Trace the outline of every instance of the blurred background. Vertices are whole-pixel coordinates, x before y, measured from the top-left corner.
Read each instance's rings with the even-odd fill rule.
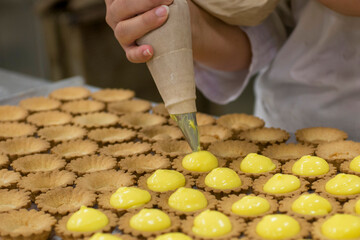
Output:
[[[160,96],[145,64],[135,64],[128,62],[122,49],[116,40],[111,29],[107,25],[105,21],[105,7],[104,0],[0,0],[0,69],[4,69],[51,81],[57,81],[74,76],[82,76],[87,84],[103,88],[128,88],[136,91],[137,97],[157,102],[161,102]],[[227,113],[240,112],[252,114],[254,102],[253,87],[252,80],[242,95],[235,101],[226,105],[220,105],[210,102],[198,91],[197,96],[197,103],[199,111],[215,115],[222,115]]]

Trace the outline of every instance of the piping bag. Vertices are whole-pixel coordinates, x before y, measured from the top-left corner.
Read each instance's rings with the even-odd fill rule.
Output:
[[[184,135],[192,150],[195,151],[200,151],[199,137],[196,116],[196,93],[194,71],[192,48],[191,26],[189,9],[186,0],[174,0],[169,7],[169,13],[167,21],[161,27],[150,32],[136,42],[140,45],[147,44],[152,46],[154,50],[154,56],[146,63],[154,80],[166,107],[170,115],[177,123]]]

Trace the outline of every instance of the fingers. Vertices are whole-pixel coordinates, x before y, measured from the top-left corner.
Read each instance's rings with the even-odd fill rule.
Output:
[[[161,6],[145,13],[124,21],[119,22],[114,29],[115,35],[120,44],[124,46],[130,45],[150,31],[162,25],[166,20],[168,15],[169,9],[167,6]]]
[[[135,44],[128,47],[124,48],[127,58],[130,62],[137,63],[142,63],[146,62],[151,59],[151,58],[153,55],[153,50],[151,46],[149,45],[136,46]]]

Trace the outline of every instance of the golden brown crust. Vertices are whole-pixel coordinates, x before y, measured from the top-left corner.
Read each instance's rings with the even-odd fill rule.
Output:
[[[187,142],[182,140],[178,141],[174,140],[169,140],[171,141],[161,141],[155,142],[152,146],[152,150],[157,153],[168,157],[173,158],[191,153],[192,151],[190,147]]]
[[[29,196],[30,194],[29,192],[22,190],[15,189],[11,190],[5,189],[0,189],[0,213],[3,212],[7,212],[11,210],[14,210],[22,208],[29,208],[31,204],[31,201]]]
[[[120,238],[123,240],[138,240],[138,238],[135,238],[130,235],[122,234],[116,234],[112,233],[112,235]],[[87,237],[83,239],[85,240],[90,240],[92,236],[91,237]]]
[[[129,143],[124,143],[109,145],[100,149],[99,148],[99,153],[104,155],[111,156],[118,158],[122,158],[135,155],[145,154],[150,152],[151,150],[151,144],[147,143],[135,142],[127,142]]]
[[[37,196],[35,202],[38,208],[43,211],[48,213],[54,216],[58,219],[65,215],[79,210],[81,206],[91,207],[95,205],[97,195],[92,192],[83,189],[70,187],[65,188],[56,188],[41,194],[41,195]]]
[[[222,116],[217,119],[216,123],[222,126],[230,129],[235,132],[245,131],[246,130],[260,128],[264,126],[265,122],[261,119],[257,117],[251,115],[238,113],[233,113],[235,114],[227,114]]]
[[[119,119],[119,123],[122,127],[126,127],[126,128],[138,130],[147,127],[166,124],[167,120],[167,119],[158,115],[151,114],[147,113],[131,113],[123,115]]]
[[[314,155],[315,150],[312,146],[301,144],[297,144],[291,143],[289,144],[283,143],[281,144],[271,145],[265,148],[262,152],[263,155],[275,160],[277,160],[283,163],[289,160],[293,160],[298,159],[305,155]]]
[[[263,176],[272,175],[280,172],[281,170],[281,164],[279,161],[275,160],[270,160],[276,165],[275,169],[267,172],[257,173],[248,173],[241,171],[240,166],[240,165],[244,158],[240,158],[230,162],[229,167],[235,171],[239,174],[247,176],[252,178],[253,179],[260,177],[258,176]]]
[[[3,105],[4,106],[0,106],[0,122],[18,121],[22,121],[23,120],[28,116],[28,111],[25,109],[17,106]]]
[[[10,122],[3,122],[5,123],[0,122],[0,140],[13,138],[20,137],[25,137],[34,135],[34,134],[37,129],[35,126],[28,124],[24,123]]]
[[[7,168],[9,164],[9,160],[7,156],[3,154],[0,154],[0,169],[5,168]]]
[[[127,142],[135,139],[136,137],[136,132],[129,129],[115,128],[100,128],[98,129],[94,129],[89,132],[87,137],[92,140],[97,142],[101,145],[104,145],[118,143]]]
[[[168,118],[170,117],[170,115],[165,107],[164,103],[160,103],[152,107],[152,113],[158,115]]]
[[[19,106],[32,112],[45,111],[54,110],[59,108],[61,104],[61,102],[57,100],[48,98],[46,97],[31,97],[33,98],[28,98],[20,101],[19,104]]]
[[[74,141],[70,141],[59,144],[51,149],[51,152],[59,156],[68,160],[71,159],[78,157],[81,157],[94,154],[98,148],[98,146],[95,142],[88,140],[72,140]]]
[[[181,131],[178,127],[172,126],[163,125],[159,125],[159,126],[148,127],[141,129],[138,133],[138,137],[144,141],[146,141],[152,143],[159,141],[176,140],[183,138],[183,135]]]
[[[171,167],[171,165],[170,160],[166,157],[159,154],[145,154],[147,155],[142,154],[142,155],[126,157],[126,158],[120,160],[119,165],[120,169],[128,171],[128,172],[140,174],[152,172],[158,169],[167,169]]]
[[[71,217],[72,213],[69,214],[65,216],[59,220],[55,227],[55,233],[63,239],[66,240],[72,240],[83,239],[83,238],[92,236],[94,233],[98,232],[107,233],[111,233],[115,228],[117,224],[117,220],[118,220],[115,214],[110,211],[103,210],[99,210],[106,215],[109,221],[109,222],[105,227],[101,229],[96,231],[86,232],[74,232],[67,230],[66,224],[70,217]]]
[[[322,158],[323,158],[329,162],[334,164],[335,166],[340,165],[343,161],[347,160],[351,160],[356,157],[360,155],[360,142],[348,141],[338,141],[334,142],[324,143],[319,144],[316,150],[316,155]]]
[[[343,173],[351,174],[355,175],[360,176],[360,172],[356,172],[356,171],[350,169],[350,164],[352,160],[346,160],[348,161],[343,161],[345,162],[341,163],[340,168],[340,172]]]
[[[127,234],[131,234],[133,236],[140,238],[142,237],[146,239],[152,236],[154,236],[166,233],[171,232],[177,231],[180,227],[180,219],[174,215],[170,213],[168,215],[171,221],[171,225],[170,227],[160,231],[149,232],[141,231],[132,228],[129,223],[131,218],[136,214],[138,213],[136,212],[130,212],[128,213],[127,213],[121,217],[119,222],[119,226],[118,226],[121,231]]]
[[[47,127],[40,129],[37,133],[39,137],[52,143],[52,145],[56,145],[55,144],[73,140],[81,139],[85,138],[84,137],[87,133],[86,129],[80,127],[69,125],[64,125],[60,126],[53,126]]]
[[[81,177],[76,179],[75,183],[78,188],[81,188],[98,193],[100,193],[117,190],[120,187],[125,187],[133,185],[135,181],[133,175],[129,173],[125,173],[124,171],[106,170],[107,171],[102,171],[85,174],[85,175]]]
[[[15,159],[19,157],[31,154],[40,153],[47,151],[49,149],[50,145],[47,141],[37,138],[31,137],[21,137],[19,138],[9,139],[5,141],[0,142],[0,153],[6,154],[10,159],[11,160]]]
[[[50,98],[56,99],[62,101],[72,101],[76,100],[85,99],[89,97],[90,96],[90,92],[87,88],[78,86],[80,87],[68,87],[62,88],[52,91],[49,95]]]
[[[258,195],[252,194],[249,195],[245,194],[241,194],[237,195],[231,195],[223,197],[221,200],[217,202],[217,209],[227,215],[232,217],[246,219],[244,220],[249,221],[253,219],[277,212],[278,208],[278,203],[273,197],[264,195],[262,194]],[[269,210],[261,214],[256,215],[252,216],[244,215],[239,215],[233,212],[232,209],[232,205],[236,202],[246,196],[254,196],[263,198],[267,200],[270,206]]]
[[[259,147],[256,144],[244,141],[232,140],[227,140],[225,141],[221,141],[212,143],[208,148],[208,150],[216,156],[222,158],[229,160],[233,160],[241,157],[245,157],[247,154],[252,153],[256,153],[259,151]]]
[[[117,162],[115,158],[109,156],[97,155],[89,155],[91,156],[87,156],[80,158],[75,159],[68,163],[66,167],[66,170],[76,173],[79,176],[81,176],[88,173],[106,170],[114,169],[116,166]]]
[[[35,155],[30,155],[23,157],[17,159],[11,163],[12,168],[16,171],[21,173],[21,174],[25,175],[29,173],[42,172],[47,172],[51,171],[60,170],[64,168],[66,164],[66,161],[57,156],[53,154],[33,154]]]
[[[99,112],[97,113],[92,113],[84,114],[77,116],[72,119],[72,123],[77,126],[84,127],[88,129],[98,128],[102,127],[106,127],[115,126],[118,122],[119,118],[114,114],[103,112]]]
[[[151,108],[151,104],[149,101],[137,99],[133,99],[131,100],[127,100],[116,102],[109,103],[107,107],[108,112],[119,115],[122,115],[130,113],[143,113],[148,112]]]
[[[321,143],[327,142],[331,142],[336,141],[345,140],[348,138],[348,134],[345,132],[339,129],[326,127],[312,127],[308,128],[298,129],[295,133],[296,138],[298,142],[306,144],[317,145]]]
[[[63,125],[68,124],[72,120],[72,116],[70,114],[58,111],[45,111],[43,112],[38,112],[28,116],[26,120],[27,122],[35,125],[39,127],[45,127],[50,126]]]
[[[11,189],[16,187],[21,178],[21,175],[18,173],[7,169],[4,169],[0,170],[0,188],[6,188]]]
[[[318,194],[327,200],[328,200],[332,207],[332,209],[328,214],[324,215],[306,215],[295,212],[292,210],[292,206],[293,202],[303,195],[308,195],[308,193],[302,193],[304,194],[294,196],[292,197],[283,199],[279,204],[279,211],[298,218],[302,218],[309,222],[311,222],[320,218],[326,217],[327,215],[331,215],[341,211],[341,205],[336,201],[332,198],[329,198],[322,194]]]
[[[108,103],[126,100],[131,99],[135,96],[135,92],[131,90],[127,89],[122,89],[120,88],[116,89],[112,89],[108,88],[106,89],[102,89],[98,91],[91,94],[91,98],[95,99],[95,100],[103,102]]]
[[[72,101],[64,103],[61,107],[61,110],[68,113],[75,115],[88,113],[92,113],[101,111],[105,108],[105,104],[104,103],[92,100],[75,100],[77,101]]]
[[[355,198],[357,199],[352,199],[344,204],[343,207],[343,212],[348,214],[357,215],[358,215],[359,217],[360,213],[357,213],[355,207],[357,202],[360,201],[360,197]]]
[[[290,138],[290,134],[286,131],[282,129],[278,128],[270,128],[262,127],[264,128],[260,128],[248,130],[241,132],[238,136],[240,140],[243,140],[266,146],[272,144],[277,144],[285,142]]]
[[[42,240],[47,240],[53,227],[57,221],[51,216],[43,212],[34,210],[34,209],[29,210],[23,209],[18,210],[14,210],[4,213],[0,213],[0,235],[1,239],[6,239],[27,240],[31,239]],[[32,227],[34,222],[37,223],[36,228]]]
[[[204,149],[207,149],[210,144],[214,142],[220,141],[224,141],[230,139],[232,136],[232,131],[228,129],[218,125],[204,125],[199,127],[198,126],[200,143]]]
[[[184,174],[190,175],[196,178],[201,175],[209,173],[212,170],[205,172],[197,172],[188,170],[184,168],[182,164],[182,159],[183,161],[184,156],[180,156],[176,158],[172,161],[172,167],[176,170]],[[227,163],[227,161],[223,159],[218,158],[218,167],[225,167]]]

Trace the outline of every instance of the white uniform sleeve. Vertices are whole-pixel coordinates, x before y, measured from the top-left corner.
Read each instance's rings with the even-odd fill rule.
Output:
[[[274,12],[262,23],[260,25],[252,27],[242,27],[242,29],[248,36],[251,44],[252,58],[250,68],[247,70],[232,72],[219,71],[208,67],[198,62],[195,63],[195,78],[198,89],[210,100],[219,104],[225,104],[234,100],[241,94],[251,77],[262,69],[267,67],[274,58],[279,50],[286,40],[287,36],[283,23],[281,22],[278,14]]]

